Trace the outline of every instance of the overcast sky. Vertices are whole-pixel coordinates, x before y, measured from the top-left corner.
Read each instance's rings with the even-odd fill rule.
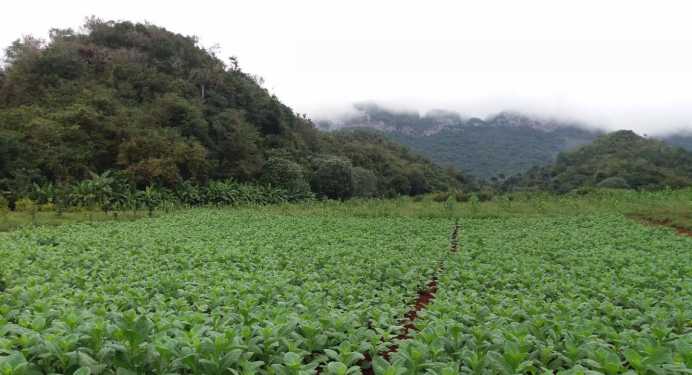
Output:
[[[353,102],[371,100],[393,107],[424,111],[434,108],[453,109],[470,116],[483,116],[502,110],[518,110],[536,114],[574,118],[613,129],[626,128],[651,134],[686,128],[692,130],[692,5],[686,1],[617,1],[613,0],[545,1],[376,1],[346,0],[284,1],[115,1],[9,1],[3,5],[3,16],[0,22],[0,44],[6,46],[24,33],[47,38],[49,28],[78,28],[90,14],[103,19],[148,21],[179,33],[198,36],[204,47],[220,44],[220,57],[237,56],[244,70],[264,77],[266,87],[294,110],[317,117],[345,110]]]

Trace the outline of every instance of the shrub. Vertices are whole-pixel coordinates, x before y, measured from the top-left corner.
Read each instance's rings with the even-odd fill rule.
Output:
[[[434,195],[432,199],[436,202],[446,202],[449,198],[451,194],[448,192],[442,192]]]
[[[205,189],[204,199],[204,203],[214,205],[228,205],[237,204],[242,198],[237,184],[231,180],[225,181],[211,181]]]
[[[9,201],[4,197],[0,195],[0,213],[5,213],[9,211]]]
[[[33,185],[33,191],[31,195],[32,200],[38,204],[42,204],[51,203],[55,202],[59,193],[59,189],[51,183],[49,183],[43,186],[36,184]]]
[[[622,189],[630,189],[631,187],[624,178],[620,177],[608,177],[599,182],[597,186],[601,188]]]
[[[38,206],[38,211],[43,212],[50,212],[55,211],[56,205],[53,203],[49,203],[42,204]]]
[[[17,200],[15,203],[15,207],[16,211],[20,212],[33,213],[37,212],[38,208],[38,207],[35,202],[28,198],[24,198]]]
[[[272,186],[265,186],[241,183],[232,180],[212,181],[205,189],[201,199],[207,204],[220,205],[255,204],[266,204],[281,203],[289,201],[309,199],[313,197],[312,192],[290,192],[284,189]]]
[[[592,187],[581,187],[579,188],[574,189],[568,193],[581,196],[589,195],[594,193],[598,190]]]
[[[455,191],[454,197],[457,202],[468,202],[470,199],[470,195],[467,194],[462,191],[457,191],[456,193]]]
[[[492,200],[494,195],[492,191],[488,190],[482,190],[477,193],[478,200],[481,202],[484,202]]]

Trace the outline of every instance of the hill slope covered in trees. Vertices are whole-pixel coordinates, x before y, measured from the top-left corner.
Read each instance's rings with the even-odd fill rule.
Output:
[[[663,141],[641,137],[633,132],[623,130],[601,136],[592,143],[571,151],[559,154],[555,163],[548,166],[534,168],[523,174],[511,177],[502,184],[504,190],[545,190],[557,192],[567,192],[578,188],[589,187],[619,188],[649,190],[667,187],[676,188],[692,185],[692,153],[681,148],[668,145]]]
[[[29,37],[16,41],[6,51],[5,66],[0,69],[0,190],[12,200],[43,184],[69,185],[110,170],[139,189],[152,185],[174,189],[183,182],[202,185],[214,180],[232,180],[269,183],[286,188],[311,189],[321,195],[342,198],[355,194],[370,195],[414,194],[456,186],[462,178],[457,172],[445,170],[393,143],[370,133],[342,132],[323,134],[304,116],[298,115],[263,88],[253,76],[242,71],[233,57],[228,64],[198,45],[195,38],[176,34],[154,25],[90,19],[81,34],[70,30],[52,30],[48,42]],[[324,181],[334,177],[353,185],[336,192]]]
[[[674,146],[680,147],[692,152],[692,134],[688,132],[684,132],[682,133],[676,133],[668,135],[662,138],[666,142]]]
[[[505,112],[485,119],[473,118],[467,119],[454,112],[442,111],[432,111],[422,116],[415,112],[398,112],[387,110],[373,104],[361,104],[355,106],[356,114],[336,121],[320,121],[321,128],[365,127],[380,130],[386,137],[404,145],[430,158],[440,165],[452,166],[472,175],[488,179],[497,176],[507,176],[526,171],[532,167],[546,165],[554,161],[559,152],[590,142],[598,136],[599,132],[586,129],[579,124],[534,118],[515,113]]]
[[[388,138],[404,145],[430,158],[438,164],[453,166],[469,174],[487,179],[509,176],[525,172],[535,166],[544,166],[554,162],[558,154],[591,142],[604,132],[580,123],[535,117],[512,112],[503,112],[485,119],[463,117],[456,112],[437,110],[421,115],[417,112],[395,111],[386,109],[372,103],[354,104],[354,112],[334,120],[318,121],[320,127],[326,130],[359,127],[376,129]],[[681,133],[658,137],[668,143],[692,151],[692,135]]]

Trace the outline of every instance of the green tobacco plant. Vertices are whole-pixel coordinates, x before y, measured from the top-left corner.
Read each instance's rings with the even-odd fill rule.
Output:
[[[325,373],[356,374],[363,356],[393,343],[400,328],[399,320],[435,268],[436,262],[446,252],[448,224],[447,220],[334,218],[319,216],[276,215],[270,209],[242,208],[227,210],[204,208],[132,222],[121,221],[99,224],[76,224],[53,228],[41,227],[0,234],[3,278],[12,275],[11,286],[0,294],[0,359],[7,353],[21,352],[27,365],[21,365],[14,356],[11,365],[31,366],[43,373],[90,373],[291,374],[313,374],[318,367]],[[382,343],[380,332],[389,333]]]
[[[692,286],[689,282],[692,240],[665,228],[643,226],[618,214],[570,216],[528,216],[512,218],[461,219],[460,252],[449,258],[438,281],[439,291],[434,301],[415,324],[423,329],[391,357],[390,364],[412,370],[440,371],[450,366],[465,374],[545,374],[607,374],[636,373],[649,374],[688,373],[692,370],[689,328]],[[381,364],[382,371],[393,371]]]

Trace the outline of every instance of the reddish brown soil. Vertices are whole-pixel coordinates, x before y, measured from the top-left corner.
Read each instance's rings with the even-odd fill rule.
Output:
[[[444,262],[442,259],[439,263],[436,271],[424,289],[419,291],[416,299],[412,306],[400,322],[403,328],[399,335],[396,337],[399,341],[403,340],[407,340],[411,338],[411,333],[416,330],[415,322],[420,312],[426,308],[434,299],[435,295],[438,290],[437,279],[437,275],[444,270]],[[372,367],[372,358],[369,353],[364,353],[365,358],[358,363],[362,370],[362,375],[374,375],[374,370]],[[458,251],[458,238],[459,226],[456,222],[451,233],[450,244],[450,252],[455,253]],[[400,347],[396,343],[391,345],[378,354],[385,359],[389,360],[392,354],[396,353]],[[323,368],[321,366],[316,369],[316,374],[321,374]]]
[[[458,232],[460,227],[459,227],[458,223],[455,223],[451,236],[450,241],[450,251],[454,253],[458,251]]]
[[[658,220],[640,216],[631,216],[634,218],[645,224],[658,225],[663,226],[667,226],[675,229],[679,235],[690,236],[692,237],[692,230],[688,229],[684,227],[673,225],[671,220]]]
[[[435,275],[427,285],[426,290],[419,291],[418,296],[413,307],[405,314],[405,318],[402,322],[404,327],[401,333],[397,337],[398,340],[406,340],[411,338],[410,333],[415,330],[416,330],[415,321],[418,317],[419,312],[426,308],[427,305],[435,298],[435,294],[437,291],[437,279]],[[383,358],[387,359],[398,350],[398,345],[394,344],[381,354]]]
[[[409,311],[404,316],[406,317],[400,322],[404,328],[396,338],[399,340],[407,340],[411,338],[411,332],[416,331],[415,321],[418,317],[419,312],[426,308],[426,306],[434,300],[437,289],[437,277],[433,276],[432,280],[429,282],[424,290],[419,291],[415,302]],[[372,359],[369,353],[365,353],[365,358],[358,363],[362,369],[362,375],[374,375],[374,371],[371,365]],[[393,344],[379,354],[388,361],[392,354],[397,352],[399,347],[398,344]]]

